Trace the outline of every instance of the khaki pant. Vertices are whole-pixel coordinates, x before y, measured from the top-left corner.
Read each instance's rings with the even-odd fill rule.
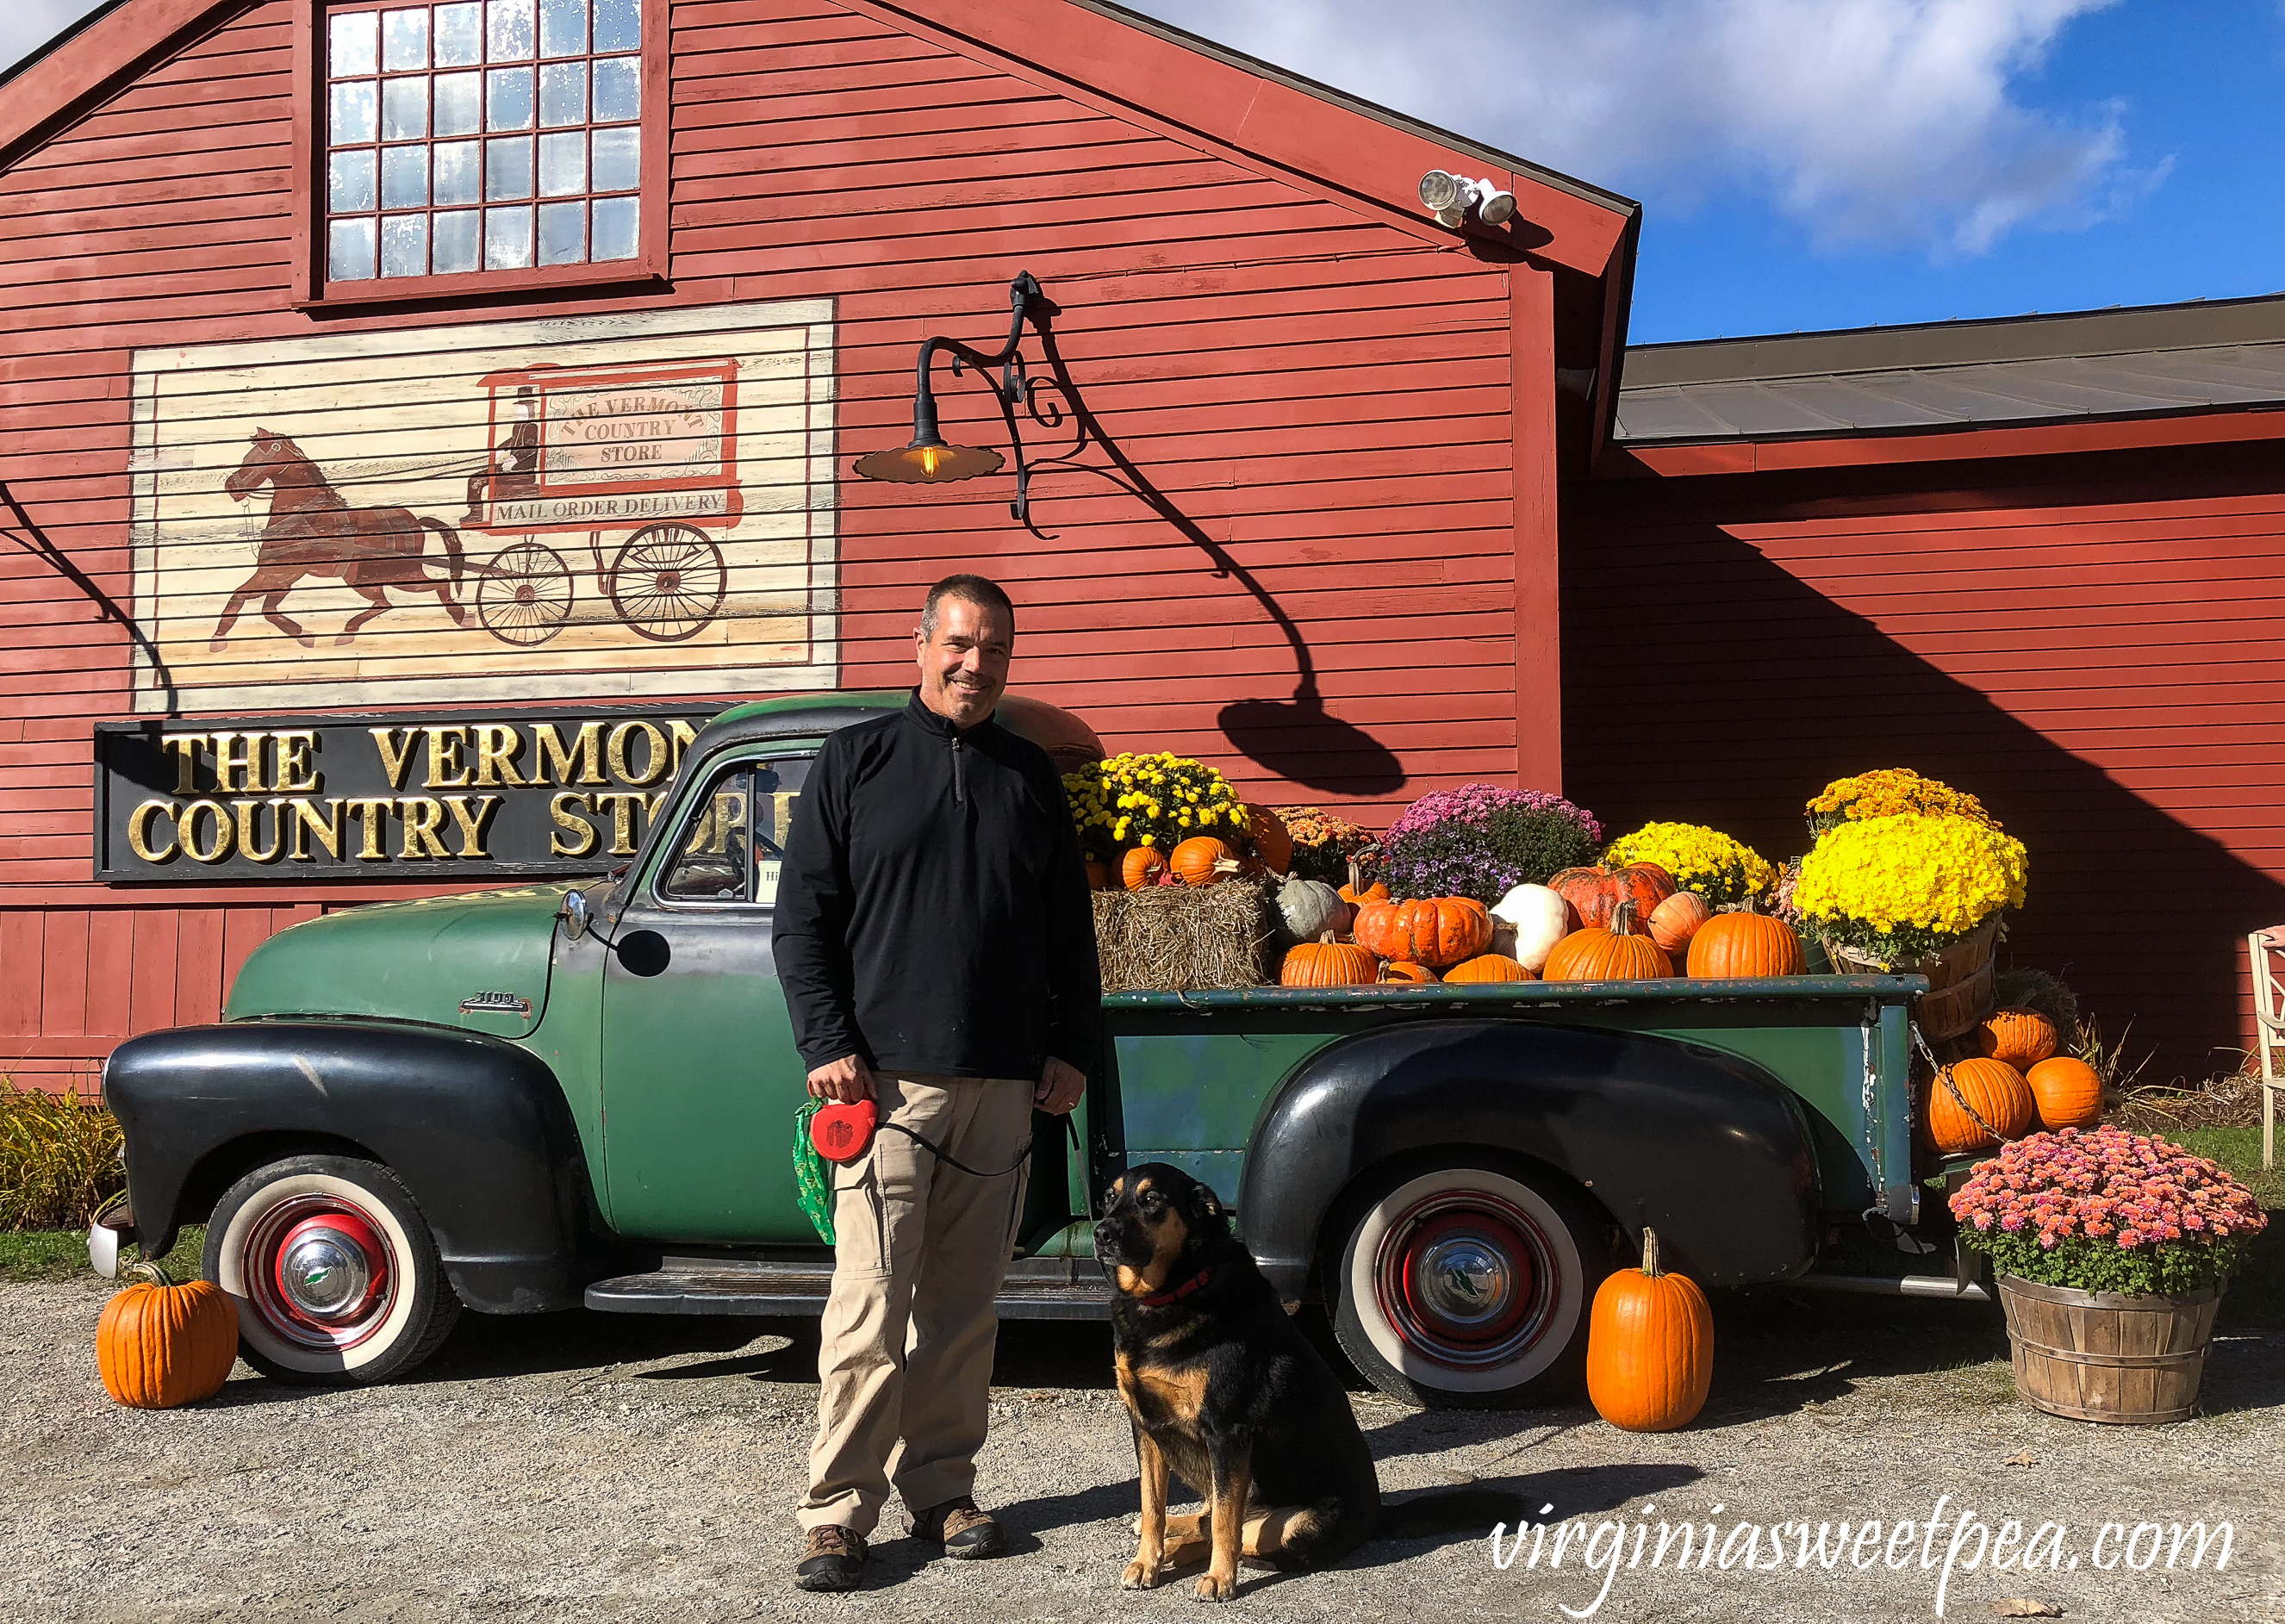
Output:
[[[911,1138],[882,1129],[863,1157],[833,1168],[836,1243],[833,1282],[821,1324],[820,1428],[811,1455],[810,1487],[797,1513],[804,1529],[836,1523],[869,1537],[891,1488],[886,1463],[901,1438],[894,1488],[914,1512],[972,1492],[975,1455],[986,1439],[989,1385],[998,1326],[993,1305],[1017,1240],[1029,1168],[987,1179],[951,1168]],[[906,1124],[968,1165],[991,1173],[1017,1161],[1030,1134],[1034,1081],[876,1074],[881,1122]]]

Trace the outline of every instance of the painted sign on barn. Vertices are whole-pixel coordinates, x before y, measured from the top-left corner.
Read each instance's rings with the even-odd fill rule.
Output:
[[[801,302],[442,326],[137,352],[135,358],[135,613],[149,645],[137,672],[137,710],[319,706],[805,689],[835,686],[832,326],[828,302]]]

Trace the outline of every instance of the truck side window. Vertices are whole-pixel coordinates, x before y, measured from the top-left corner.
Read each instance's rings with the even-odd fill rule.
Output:
[[[810,758],[800,757],[741,764],[720,772],[694,809],[659,881],[658,896],[667,901],[749,904],[766,907],[774,904],[785,837]]]

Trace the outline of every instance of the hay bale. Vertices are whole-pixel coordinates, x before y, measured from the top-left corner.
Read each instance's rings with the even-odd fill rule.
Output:
[[[1259,881],[1233,880],[1208,887],[1180,885],[1093,893],[1095,921],[1104,992],[1229,990],[1257,986],[1273,978],[1276,909],[1270,887]]]

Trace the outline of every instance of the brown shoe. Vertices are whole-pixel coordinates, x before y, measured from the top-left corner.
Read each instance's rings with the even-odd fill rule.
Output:
[[[998,1523],[988,1514],[979,1510],[971,1497],[962,1495],[915,1514],[912,1526],[913,1537],[942,1544],[948,1557],[965,1559],[996,1556],[1005,1553],[1004,1537]]]
[[[859,1587],[867,1547],[863,1538],[843,1526],[828,1524],[809,1530],[795,1576],[796,1587],[809,1591],[846,1591]]]

